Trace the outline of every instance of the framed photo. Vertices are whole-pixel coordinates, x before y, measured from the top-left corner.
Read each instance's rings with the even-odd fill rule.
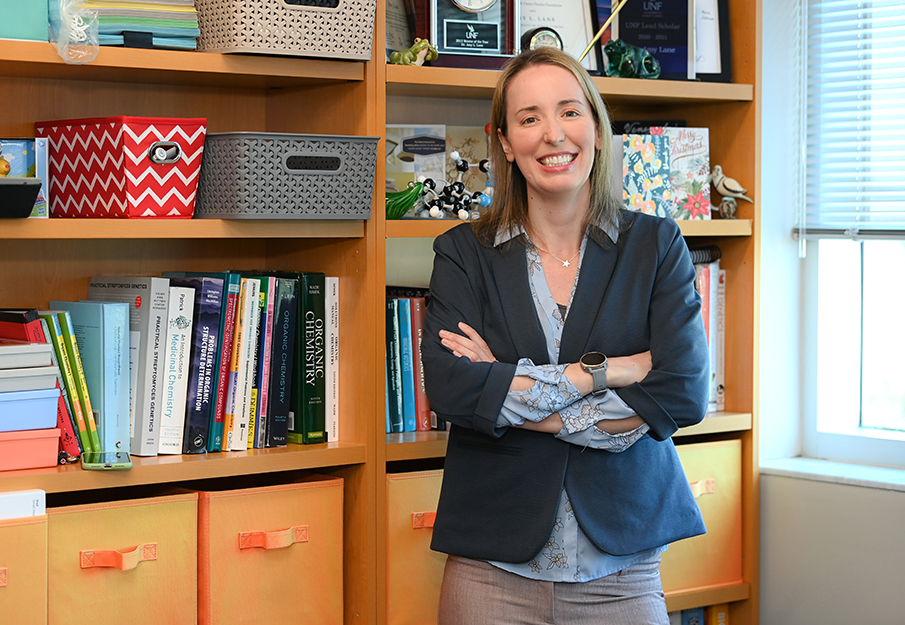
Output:
[[[599,27],[595,19],[595,12],[589,0],[578,1],[574,0],[520,0],[520,38],[525,35],[540,28],[554,30],[559,37],[563,50],[578,58],[591,40]],[[596,73],[599,66],[599,52],[593,51],[584,58],[582,65],[591,72]]]
[[[695,58],[696,79],[707,82],[731,82],[731,52],[728,7],[730,0],[693,0],[695,4],[695,24],[697,36],[696,41]]]
[[[416,36],[427,39],[436,47],[439,57],[430,64],[437,66],[498,69],[512,56],[518,52],[518,0],[416,0]]]
[[[613,4],[618,4],[618,0],[589,0],[592,12],[595,27],[592,36],[605,24],[611,13]],[[606,70],[607,58],[603,51],[605,44],[612,39],[612,28],[610,25],[595,44],[593,52],[597,57],[598,74],[606,76]]]

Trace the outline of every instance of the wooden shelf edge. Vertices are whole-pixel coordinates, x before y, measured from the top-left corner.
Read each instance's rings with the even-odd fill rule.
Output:
[[[752,413],[738,413],[722,411],[708,413],[703,421],[693,426],[680,429],[673,437],[674,438],[750,430],[752,427],[753,420]]]
[[[386,69],[387,95],[408,96],[422,96],[462,98],[489,98],[492,94],[499,72],[491,70],[387,65]],[[648,80],[599,77],[593,79],[604,99],[639,99],[671,101],[753,101],[753,84],[713,83],[690,81]]]
[[[187,219],[4,219],[0,220],[0,240],[109,239],[183,239],[226,238],[230,239],[251,238],[360,238],[364,236],[364,222],[360,220],[249,220]]]
[[[744,219],[716,219],[712,220],[680,220],[679,223],[683,236],[697,237],[736,236],[751,236],[753,231],[752,220]],[[388,220],[386,224],[386,238],[433,238],[462,223],[460,220],[408,219]]]
[[[426,459],[444,457],[448,440],[448,433],[444,431],[429,431],[425,432],[413,432],[398,434],[386,434],[386,461],[392,461]]]
[[[0,491],[10,491],[28,489],[41,489],[49,493],[78,491],[167,483],[254,474],[345,465],[361,464],[367,460],[365,445],[339,442],[316,445],[289,445],[284,447],[204,454],[143,457],[133,457],[133,468],[126,471],[85,471],[77,464],[28,470],[0,472]]]
[[[670,612],[680,610],[745,600],[749,599],[751,594],[750,583],[735,583],[722,586],[689,589],[678,591],[666,592],[667,608]]]
[[[106,46],[101,46],[96,59],[83,65],[67,64],[58,56],[54,44],[43,42],[0,40],[0,76],[126,82],[150,82],[162,84],[198,84],[235,87],[278,87],[334,81],[364,81],[364,62],[317,59],[290,56],[221,54],[194,51],[152,50]]]

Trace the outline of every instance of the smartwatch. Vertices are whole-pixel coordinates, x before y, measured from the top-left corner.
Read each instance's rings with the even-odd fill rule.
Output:
[[[594,384],[592,394],[597,395],[603,393],[607,390],[607,381],[606,374],[608,362],[607,358],[602,352],[586,352],[579,361],[582,368],[592,376]]]

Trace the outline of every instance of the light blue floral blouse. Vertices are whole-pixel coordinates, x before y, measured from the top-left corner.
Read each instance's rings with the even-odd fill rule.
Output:
[[[526,420],[539,421],[558,411],[564,424],[557,437],[572,444],[600,449],[613,453],[624,451],[648,431],[647,423],[625,434],[610,435],[594,427],[603,419],[620,419],[637,414],[611,390],[601,395],[583,397],[563,373],[568,364],[535,365],[530,359],[521,359],[515,373],[537,381],[528,391],[510,391],[498,418],[499,425],[522,425]],[[519,564],[491,562],[495,566],[528,578],[547,581],[581,582],[600,578],[612,574],[664,551],[663,547],[628,556],[614,556],[598,551],[577,524],[565,487],[563,488],[552,533],[544,547],[528,562]],[[578,280],[587,242],[586,236],[582,243],[576,276],[564,314],[549,290],[537,248],[532,243],[527,248],[529,281],[536,311],[545,335],[550,363],[558,363],[561,337]],[[510,236],[497,237],[497,245],[521,232],[512,232]]]

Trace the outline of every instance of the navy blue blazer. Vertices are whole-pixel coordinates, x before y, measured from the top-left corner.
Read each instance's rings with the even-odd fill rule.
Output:
[[[701,315],[701,302],[693,287],[694,269],[676,222],[623,210],[618,241],[602,246],[589,239],[572,303],[563,332],[559,361],[575,363],[586,351],[600,351],[612,357],[652,351],[652,370],[642,382],[619,389],[618,394],[650,425],[650,432],[621,454],[568,444],[548,434],[498,426],[496,421],[520,358],[530,358],[536,364],[548,363],[546,345],[531,297],[524,246],[518,238],[497,248],[481,244],[466,223],[436,238],[434,267],[430,285],[431,302],[426,311],[422,353],[426,390],[433,410],[450,424],[445,470],[432,542],[434,550],[475,559],[523,563],[538,553],[550,535],[561,490],[565,485],[580,527],[599,550],[615,555],[632,554],[706,532],[670,436],[679,428],[700,422],[705,414],[708,400],[709,353]],[[475,363],[456,357],[439,342],[440,329],[456,331],[459,320],[471,325],[486,340],[498,363]]]

